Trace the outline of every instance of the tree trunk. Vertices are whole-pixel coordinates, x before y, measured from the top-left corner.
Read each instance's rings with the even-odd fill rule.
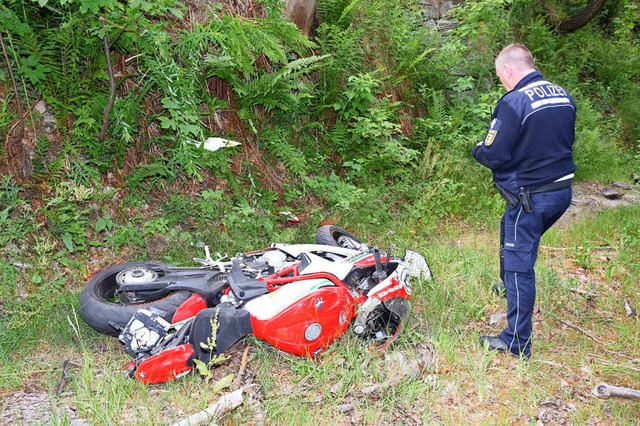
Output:
[[[302,32],[307,36],[309,36],[314,28],[315,15],[317,0],[286,0],[286,8],[285,13],[288,18],[299,27]]]
[[[589,0],[589,2],[584,9],[575,15],[561,22],[558,28],[559,31],[563,33],[568,33],[576,31],[587,25],[597,14],[603,7],[606,1],[607,0]]]

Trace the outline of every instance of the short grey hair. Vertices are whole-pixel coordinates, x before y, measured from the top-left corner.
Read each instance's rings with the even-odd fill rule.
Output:
[[[506,64],[510,65],[522,70],[535,68],[533,56],[527,47],[521,44],[514,43],[503,48],[496,58],[495,63],[496,68]]]

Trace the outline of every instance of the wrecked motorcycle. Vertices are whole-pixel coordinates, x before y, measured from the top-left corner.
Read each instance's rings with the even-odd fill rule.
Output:
[[[238,254],[228,261],[212,259],[207,247],[205,259],[195,259],[201,267],[179,267],[153,262],[128,263],[111,267],[97,274],[87,284],[80,295],[80,312],[85,321],[99,332],[118,336],[135,360],[129,365],[129,374],[147,384],[158,383],[175,379],[191,371],[198,362],[209,364],[245,336],[252,335],[286,352],[301,356],[314,356],[322,352],[351,326],[354,333],[368,341],[372,349],[383,350],[397,338],[408,319],[411,307],[411,276],[431,277],[431,272],[424,257],[407,249],[404,259],[397,259],[375,248],[370,248],[344,229],[328,224],[318,229],[315,244],[273,244],[265,249]]]

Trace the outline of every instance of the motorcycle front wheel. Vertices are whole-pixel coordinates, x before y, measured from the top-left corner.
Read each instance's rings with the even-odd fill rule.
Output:
[[[358,250],[364,244],[359,239],[344,229],[333,225],[326,225],[319,228],[316,234],[316,243],[319,244]]]
[[[137,311],[142,308],[155,308],[165,313],[165,320],[170,321],[177,308],[193,294],[187,291],[179,291],[171,293],[162,298],[141,303],[133,303],[125,298],[118,299],[116,292],[118,285],[115,278],[119,273],[128,269],[139,268],[144,271],[148,264],[144,262],[133,262],[110,267],[94,275],[85,286],[80,294],[79,305],[81,315],[87,324],[99,332],[110,335],[117,336]]]

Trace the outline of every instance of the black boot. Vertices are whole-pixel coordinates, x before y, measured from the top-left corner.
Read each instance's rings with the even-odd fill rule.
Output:
[[[498,336],[488,336],[484,335],[479,337],[480,343],[484,346],[488,346],[490,350],[494,350],[500,352],[510,352],[509,348],[505,342]]]
[[[506,287],[504,283],[500,282],[493,285],[492,288],[493,293],[500,297],[505,297],[506,299]]]
[[[484,335],[479,338],[481,345],[486,346],[490,349],[502,353],[508,353],[512,355],[517,358],[520,358],[526,360],[531,356],[524,353],[515,353],[511,352],[508,345],[498,336],[488,336]]]

